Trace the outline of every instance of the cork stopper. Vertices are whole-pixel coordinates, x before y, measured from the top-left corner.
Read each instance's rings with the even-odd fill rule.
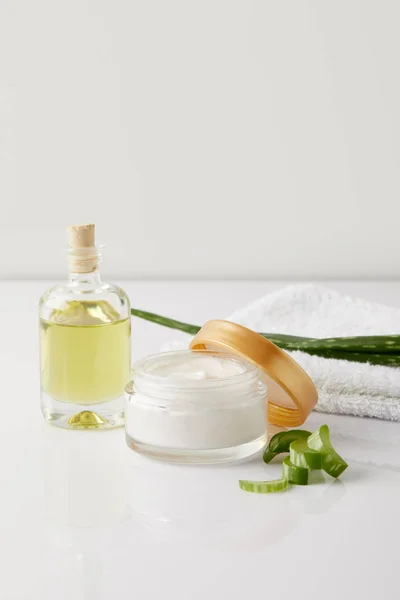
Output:
[[[67,228],[68,242],[68,263],[70,272],[75,273],[89,273],[95,271],[97,268],[99,256],[99,252],[95,245],[95,224],[86,224],[84,225],[73,225]]]
[[[85,225],[75,225],[69,226],[67,230],[68,236],[68,244],[70,248],[81,248],[94,247],[95,243],[95,224],[87,224]]]

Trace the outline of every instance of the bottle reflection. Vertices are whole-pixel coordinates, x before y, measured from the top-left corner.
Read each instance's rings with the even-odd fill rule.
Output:
[[[64,584],[68,590],[67,597],[74,597],[74,600],[102,600],[105,595],[104,568],[108,553],[112,547],[111,541],[114,528],[122,522],[127,514],[126,504],[125,448],[121,431],[108,431],[100,435],[87,431],[83,432],[73,432],[47,426],[44,431],[45,440],[44,457],[44,475],[46,514],[48,526],[49,544],[54,559],[60,567]],[[47,581],[46,590],[51,595],[62,583],[58,580]]]
[[[45,427],[45,489],[47,504],[47,514],[50,521],[59,525],[75,527],[94,527],[112,524],[123,518],[125,509],[125,476],[124,472],[125,460],[123,437],[120,431],[108,432],[96,437],[96,432],[81,432],[61,431],[51,427]]]

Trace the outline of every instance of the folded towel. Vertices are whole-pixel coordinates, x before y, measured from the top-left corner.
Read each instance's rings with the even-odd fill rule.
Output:
[[[400,309],[372,303],[364,300],[352,298],[318,285],[307,284],[289,286],[266,296],[230,315],[228,319],[259,332],[278,333],[320,338],[343,336],[399,334],[400,325]],[[315,410],[332,413],[374,417],[390,420],[400,421],[400,368],[396,368],[322,358],[297,351],[290,353],[310,376],[318,389],[319,399]]]
[[[320,338],[365,335],[387,335],[400,333],[400,309],[385,306],[345,296],[321,286],[308,284],[290,286],[268,295],[233,313],[226,319],[260,332],[277,333]],[[290,353],[310,376],[318,389],[319,399],[315,410],[322,412],[374,417],[387,420],[400,421],[400,368],[389,367],[322,358],[298,351]],[[168,349],[182,347],[182,344],[175,344]]]

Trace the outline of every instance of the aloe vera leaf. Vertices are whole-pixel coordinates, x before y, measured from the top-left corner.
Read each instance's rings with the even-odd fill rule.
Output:
[[[356,352],[377,354],[386,353],[400,353],[400,335],[387,335],[385,336],[361,336],[347,337],[325,338],[314,340],[307,340],[307,348],[314,348],[312,347],[351,352]]]
[[[395,354],[400,352],[400,335],[339,337],[333,338],[304,338],[278,335],[277,342],[283,343],[289,349],[300,349],[304,347],[310,349],[333,351],[358,352],[369,354],[379,354],[383,353],[388,354]],[[274,334],[260,334],[273,342]]]
[[[272,333],[261,333],[261,335],[285,350],[294,351],[299,350],[312,355],[338,359],[354,362],[366,362],[389,366],[400,366],[400,352],[396,354],[399,336],[366,336],[367,341],[361,353],[360,348],[362,337],[357,338],[354,346],[350,346],[352,338],[330,338],[323,340]],[[194,336],[200,329],[198,325],[189,324],[156,314],[138,309],[131,308],[132,315],[169,328],[182,331]],[[385,351],[373,352],[374,337],[378,338],[379,348],[384,348]],[[340,340],[344,340],[343,344],[347,344],[346,351],[335,348],[335,344],[340,345]],[[391,348],[390,353],[387,348]],[[395,342],[394,344],[388,342]]]
[[[321,453],[323,457],[322,462],[322,466],[323,470],[333,477],[337,478],[349,466],[344,460],[335,450],[331,442],[329,428],[327,425],[323,425],[313,433],[307,440],[307,445],[311,449]]]
[[[200,330],[200,326],[185,323],[166,317],[153,313],[137,309],[131,308],[131,314],[142,319],[150,321],[165,327],[185,332],[189,334],[194,335]]]
[[[396,354],[382,353],[375,354],[352,351],[347,352],[338,350],[310,347],[304,345],[282,344],[276,343],[279,347],[289,352],[298,351],[311,355],[329,359],[345,360],[351,362],[367,363],[392,367],[400,366],[400,353]]]
[[[160,315],[139,309],[131,308],[131,314],[139,318],[173,329],[179,330],[187,333],[194,336],[201,328],[200,326],[186,323]],[[281,334],[271,333],[273,334],[259,334],[278,345],[292,344],[296,342],[301,343],[309,339],[314,340],[314,338],[301,337]]]
[[[373,356],[385,354],[390,355],[396,355],[400,354],[400,336],[370,336],[350,338],[346,337],[342,338],[320,339],[307,338],[295,340],[278,339],[274,340],[273,335],[267,334],[260,334],[264,337],[274,342],[282,348],[288,350],[300,350],[308,353],[333,355],[345,353],[357,353],[358,355]]]
[[[296,336],[284,334],[272,333],[259,333],[264,337],[270,341],[274,343],[284,343],[289,345],[294,344],[297,346],[299,344],[305,344],[311,341],[316,343],[319,339],[313,338],[300,336]]]
[[[272,493],[284,491],[288,488],[288,479],[278,479],[280,480],[262,481],[257,481],[239,480],[239,487],[243,490],[248,492],[257,493]]]
[[[285,431],[279,432],[272,437],[269,443],[264,452],[263,457],[264,462],[268,464],[274,457],[281,453],[289,452],[290,446],[293,441],[297,440],[302,439],[306,440],[311,434],[311,432],[304,430],[289,430]]]
[[[310,469],[298,466],[292,464],[289,456],[283,460],[282,469],[282,478],[287,480],[291,483],[298,485],[306,485],[308,484]]]

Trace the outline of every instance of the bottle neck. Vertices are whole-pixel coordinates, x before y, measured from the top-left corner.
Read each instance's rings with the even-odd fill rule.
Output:
[[[69,285],[83,289],[87,290],[96,288],[100,286],[102,282],[101,281],[99,270],[94,271],[89,273],[77,273],[69,272]]]
[[[68,248],[68,255],[69,279],[69,284],[84,291],[86,291],[94,289],[101,285],[101,282],[98,267],[101,260],[101,252],[99,247],[93,246],[77,248]]]

